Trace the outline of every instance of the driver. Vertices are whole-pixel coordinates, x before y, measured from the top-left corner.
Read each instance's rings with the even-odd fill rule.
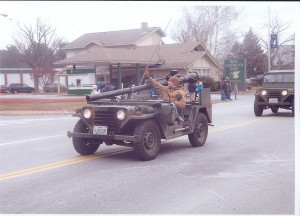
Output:
[[[179,115],[179,111],[181,111],[185,105],[186,103],[185,93],[183,89],[179,84],[179,80],[177,77],[173,76],[169,78],[168,82],[168,86],[164,86],[152,78],[147,67],[146,66],[144,73],[144,77],[147,78],[152,87],[153,88],[154,88],[158,95],[160,95],[162,99],[163,99],[168,102],[170,102],[175,111],[175,117],[180,121],[184,121],[182,117]]]

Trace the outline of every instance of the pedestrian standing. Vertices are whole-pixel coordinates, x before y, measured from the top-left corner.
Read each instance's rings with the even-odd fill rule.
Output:
[[[225,83],[225,97],[226,101],[228,100],[232,100],[231,97],[232,88],[231,83],[228,76],[227,78],[226,76]]]
[[[238,90],[237,83],[235,83],[234,86],[235,101],[237,98]]]
[[[225,77],[222,77],[221,81],[220,82],[220,86],[221,96],[221,100],[224,101],[226,100],[225,93],[225,83],[226,85],[225,81]]]

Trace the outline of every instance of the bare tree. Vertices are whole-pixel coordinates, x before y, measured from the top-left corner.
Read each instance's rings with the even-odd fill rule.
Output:
[[[183,12],[183,19],[179,21],[176,29],[172,33],[171,37],[176,41],[181,42],[194,41],[198,41],[202,43],[216,58],[220,60],[228,54],[223,52],[226,52],[230,50],[235,41],[237,41],[236,31],[232,29],[232,24],[237,18],[239,14],[235,8],[231,6],[195,6],[190,9],[186,8]]]
[[[56,36],[55,32],[55,28],[53,28],[49,25],[44,23],[38,18],[36,22],[35,26],[19,25],[18,26],[17,34],[13,37],[15,45],[19,52],[18,58],[21,61],[28,64],[33,70],[33,76],[35,89],[38,90],[39,84],[43,84],[45,77],[53,77],[55,72],[53,69],[51,69],[55,60],[55,54],[59,48],[59,46],[62,42],[61,38]]]
[[[278,40],[278,44],[277,48],[271,48],[271,55],[270,57],[271,69],[293,69],[291,68],[285,68],[288,67],[294,67],[295,45],[295,33],[292,33],[288,34],[287,31],[290,27],[290,24],[283,21],[279,19],[277,14],[276,14],[270,19],[270,24],[266,23],[264,24],[264,28],[269,29],[270,27],[270,31],[271,35],[277,35]],[[269,35],[267,40],[261,39],[263,48],[268,51],[270,47],[270,38],[271,36]]]

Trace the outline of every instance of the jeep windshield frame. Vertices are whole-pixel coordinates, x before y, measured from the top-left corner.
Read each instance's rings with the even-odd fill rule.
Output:
[[[267,87],[284,88],[293,88],[294,86],[294,72],[290,71],[288,72],[271,72],[264,74],[263,79],[263,87]]]

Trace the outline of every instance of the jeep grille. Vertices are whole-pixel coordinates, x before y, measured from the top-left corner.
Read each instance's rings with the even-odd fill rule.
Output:
[[[281,91],[279,90],[268,90],[268,99],[271,98],[277,98],[279,102],[280,100],[281,102]]]
[[[118,126],[118,119],[117,121],[115,112],[109,111],[95,111],[94,121],[94,125],[98,125],[98,126],[102,125],[103,126],[108,126],[108,134],[111,135],[115,134],[116,131]]]

